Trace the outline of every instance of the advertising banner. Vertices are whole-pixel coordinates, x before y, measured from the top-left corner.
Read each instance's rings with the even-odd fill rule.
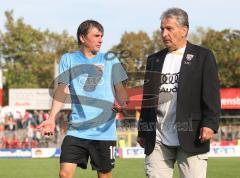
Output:
[[[208,153],[209,157],[240,157],[240,146],[211,146],[210,148],[210,152]]]
[[[211,146],[208,155],[210,157],[240,157],[240,146]],[[122,158],[143,158],[145,157],[144,153],[144,149],[140,147],[127,147],[122,149],[121,148],[121,153],[122,152],[120,156]]]
[[[44,158],[55,157],[59,157],[60,155],[60,149],[54,148],[32,148],[32,158]]]
[[[9,106],[13,108],[15,107],[19,107],[23,108],[27,110],[49,110],[51,106],[52,102],[52,93],[51,95],[52,90],[45,88],[40,88],[38,89],[9,89]],[[71,104],[65,104],[64,107],[64,109],[69,109],[71,108]],[[70,100],[68,96],[67,101],[69,101]]]
[[[222,88],[221,91],[221,108],[224,109],[240,109],[240,88]]]
[[[0,149],[0,158],[31,158],[32,156],[32,154],[31,149],[10,149],[12,150],[8,149]]]
[[[125,147],[127,148],[123,148],[122,151],[122,158],[143,158],[145,157],[144,150],[143,148],[139,147]]]

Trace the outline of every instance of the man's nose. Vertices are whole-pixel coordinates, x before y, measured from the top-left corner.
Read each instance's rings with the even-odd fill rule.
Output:
[[[162,30],[162,37],[166,37],[168,34],[167,30]]]
[[[99,43],[102,43],[103,41],[102,36],[99,40]]]

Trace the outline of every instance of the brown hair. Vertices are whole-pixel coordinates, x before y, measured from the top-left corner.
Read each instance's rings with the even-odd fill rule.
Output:
[[[87,20],[83,22],[79,25],[77,32],[77,37],[79,47],[81,44],[80,37],[79,39],[80,35],[86,36],[88,33],[90,28],[91,29],[93,27],[97,28],[102,34],[104,33],[104,29],[102,25],[98,22],[94,20]]]

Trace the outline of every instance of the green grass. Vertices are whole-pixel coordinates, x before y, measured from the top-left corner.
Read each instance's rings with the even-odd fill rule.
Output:
[[[51,158],[49,159],[0,159],[0,178],[58,178],[59,163],[59,159],[55,158]],[[208,162],[208,178],[240,178],[240,158],[210,158]],[[145,178],[144,170],[144,166],[143,159],[116,159],[116,166],[113,172],[113,178]],[[96,177],[96,172],[91,170],[89,165],[87,170],[83,170],[78,168],[76,172],[75,178],[92,178]],[[174,178],[178,178],[178,172],[175,168]]]

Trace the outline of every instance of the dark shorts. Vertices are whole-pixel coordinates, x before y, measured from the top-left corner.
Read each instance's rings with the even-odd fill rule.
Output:
[[[71,136],[66,136],[63,141],[61,148],[60,164],[61,163],[73,163],[77,164],[77,166],[82,168],[85,169],[87,168],[88,160],[90,157],[90,162],[93,170],[97,170],[99,172],[109,172],[114,168],[115,160],[115,155],[116,141],[111,141],[93,140],[83,139]]]

